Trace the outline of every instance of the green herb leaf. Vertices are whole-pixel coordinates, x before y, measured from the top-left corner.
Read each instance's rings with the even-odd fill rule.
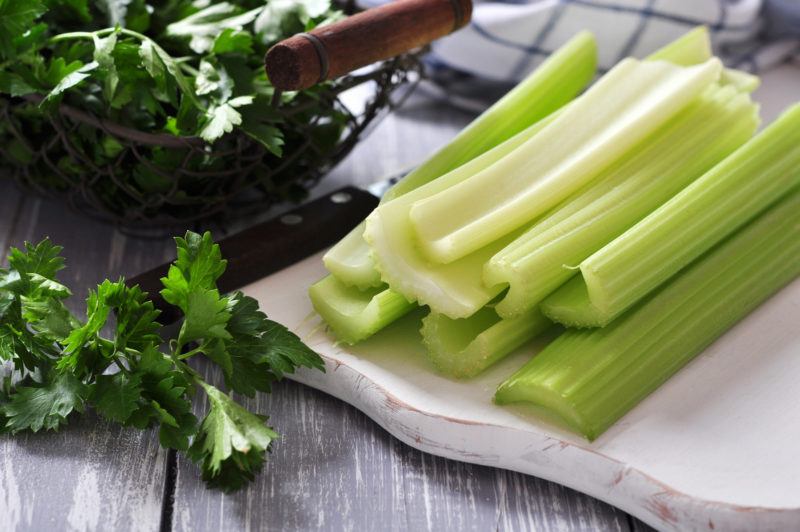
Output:
[[[246,25],[254,21],[261,11],[261,7],[242,13],[238,7],[228,2],[221,2],[209,6],[179,21],[167,26],[167,34],[176,37],[190,37],[190,47],[198,54],[210,51],[214,45],[215,38],[221,34],[225,29],[240,30]]]
[[[38,91],[23,80],[20,76],[10,72],[0,71],[0,92],[11,95],[13,97],[17,97],[35,93]]]
[[[32,22],[46,11],[46,7],[44,3],[39,0],[3,0],[0,4],[0,55],[4,57],[13,57],[15,53],[14,39],[20,37],[32,26]]]
[[[107,101],[112,101],[119,82],[119,75],[114,60],[113,53],[117,43],[117,32],[113,32],[108,37],[100,38],[95,34],[93,37],[95,47],[94,54],[94,60],[98,65],[99,71],[103,73],[105,77],[104,82],[104,95]]]
[[[68,89],[77,85],[90,76],[92,71],[98,68],[99,64],[95,61],[84,65],[63,77],[58,83],[47,95],[43,101],[43,104],[51,101]]]
[[[88,394],[88,387],[75,377],[68,373],[54,375],[52,380],[43,386],[18,388],[11,396],[10,401],[2,407],[2,413],[6,418],[6,428],[13,434],[27,429],[37,433],[40,429],[55,430],[61,425],[65,424],[68,416],[74,411],[81,412]]]
[[[242,118],[240,112],[235,108],[251,104],[253,101],[253,96],[243,96],[232,99],[225,103],[211,107],[208,113],[209,119],[207,123],[200,133],[200,137],[210,143],[212,143],[227,133],[232,131],[233,127],[242,123]]]
[[[253,54],[253,37],[250,32],[241,30],[235,30],[231,28],[227,28],[215,38],[212,50],[215,54],[237,53],[246,54]]]
[[[266,418],[251,413],[218,389],[209,385],[203,386],[209,400],[210,411],[202,423],[199,434],[189,450],[189,456],[195,461],[200,463],[203,471],[203,477],[211,486],[218,487],[226,491],[232,491],[251,481],[264,464],[266,452],[274,439],[278,439],[278,434],[265,424]]]
[[[99,413],[108,419],[120,423],[125,423],[138,407],[138,401],[142,392],[141,385],[141,377],[137,375],[130,375],[122,371],[113,375],[100,375],[97,379],[92,395],[93,404]]]

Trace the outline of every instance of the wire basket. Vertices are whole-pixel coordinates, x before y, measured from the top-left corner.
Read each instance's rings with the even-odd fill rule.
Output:
[[[235,130],[211,146],[198,138],[142,131],[117,124],[62,103],[43,123],[37,97],[0,98],[0,112],[5,125],[0,132],[0,155],[10,167],[11,175],[23,186],[45,196],[63,199],[75,210],[115,224],[129,232],[147,234],[183,228],[216,219],[232,220],[282,201],[297,201],[349,152],[379,116],[400,104],[419,80],[422,70],[419,53],[408,53],[300,93],[294,99],[272,106],[283,126],[284,145],[282,157],[275,156],[260,143]],[[345,93],[352,90],[367,92],[366,102],[357,111],[345,103]],[[96,150],[98,141],[110,145],[101,165],[86,153],[90,146]]]

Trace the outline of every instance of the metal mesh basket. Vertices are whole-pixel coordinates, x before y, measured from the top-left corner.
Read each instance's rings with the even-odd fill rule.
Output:
[[[0,133],[0,153],[18,182],[40,194],[63,199],[73,208],[94,217],[117,224],[128,231],[148,233],[185,227],[216,218],[237,218],[281,201],[297,201],[329,170],[349,152],[371,124],[384,112],[398,105],[413,88],[421,73],[420,55],[411,53],[297,94],[296,98],[272,107],[279,119],[285,142],[282,156],[278,157],[243,133],[234,131],[211,146],[200,139],[140,131],[101,119],[87,112],[63,104],[43,122],[37,98],[0,98],[0,112],[5,125]],[[368,93],[364,107],[355,111],[345,103],[342,95],[354,88]],[[98,141],[109,145],[101,165],[86,154],[90,145],[96,150]]]

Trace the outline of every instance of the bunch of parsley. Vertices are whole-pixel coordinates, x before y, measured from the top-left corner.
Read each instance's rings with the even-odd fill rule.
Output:
[[[64,304],[71,291],[57,280],[57,272],[65,266],[58,247],[47,240],[9,252],[9,269],[0,269],[0,362],[6,373],[0,385],[0,432],[55,430],[88,407],[110,421],[142,429],[158,425],[161,446],[182,451],[201,466],[203,479],[210,485],[232,492],[250,481],[263,464],[272,441],[278,437],[264,417],[247,410],[226,393],[205,381],[188,363],[190,359],[203,354],[222,369],[227,389],[252,398],[256,391],[269,392],[271,384],[301,366],[325,370],[321,358],[301,342],[298,337],[259,311],[257,301],[239,292],[222,297],[215,284],[227,265],[210,234],[187,233],[184,238],[176,238],[178,255],[162,282],[164,299],[181,310],[184,317],[176,338],[162,339],[157,310],[139,287],[106,280],[88,295],[86,319],[75,317]],[[201,423],[192,414],[192,400],[197,391],[207,394],[209,409]],[[110,329],[108,337],[100,333]]]
[[[141,214],[141,220],[165,210],[175,218],[191,216],[193,208],[222,199],[241,178],[275,200],[294,199],[304,196],[306,183],[297,180],[307,170],[325,164],[324,155],[334,151],[349,116],[320,97],[326,86],[283,95],[280,112],[272,104],[274,91],[264,71],[263,55],[276,41],[342,17],[329,0],[0,0],[0,113],[0,152],[4,163],[23,168],[27,179],[40,189],[63,191],[87,182],[92,202],[102,204],[107,213]],[[216,156],[190,157],[189,150],[144,142],[129,150],[128,140],[107,129],[83,124],[73,128],[56,128],[49,119],[65,107],[138,132],[200,138]],[[283,153],[304,152],[288,160],[281,160]],[[280,176],[262,170],[281,167]],[[175,169],[187,170],[177,183]],[[240,175],[230,175],[231,168],[243,168]],[[104,173],[104,179],[90,179],[97,171]],[[252,164],[260,156],[263,166]]]

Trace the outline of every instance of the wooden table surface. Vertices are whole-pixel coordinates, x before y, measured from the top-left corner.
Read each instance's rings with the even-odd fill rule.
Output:
[[[315,390],[289,381],[278,384],[271,395],[258,397],[248,405],[268,416],[281,435],[265,470],[249,488],[230,496],[205,489],[194,463],[159,448],[156,432],[123,429],[89,415],[74,421],[59,432],[0,437],[0,531],[35,530],[312,530],[645,530],[647,526],[607,504],[551,482],[503,470],[465,464],[428,455],[400,443],[355,408]],[[9,247],[47,237],[64,247],[68,268],[61,277],[78,295],[107,277],[128,276],[173,258],[174,246],[171,240],[138,240],[76,214],[57,203],[20,192],[8,180],[0,179],[0,247],[4,258]],[[419,97],[388,118],[314,191],[317,196],[347,183],[366,184],[417,163],[469,121],[471,116]],[[83,313],[81,298],[74,297],[73,310]],[[777,110],[767,108],[770,118]]]

